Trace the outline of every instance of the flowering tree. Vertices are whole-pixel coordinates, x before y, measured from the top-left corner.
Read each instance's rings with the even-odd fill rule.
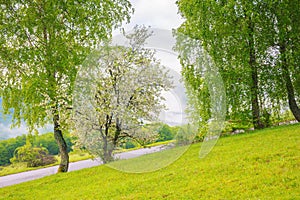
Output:
[[[81,70],[77,79],[74,98],[74,119],[76,130],[79,140],[91,153],[101,157],[104,163],[114,160],[112,153],[115,147],[121,143],[125,138],[131,138],[137,141],[151,140],[156,134],[148,123],[156,121],[159,114],[164,105],[160,104],[163,99],[161,92],[169,89],[173,86],[167,71],[154,56],[155,52],[152,50],[144,48],[145,40],[151,36],[146,27],[135,27],[134,32],[125,36],[129,43],[128,47],[120,46],[113,46],[111,42],[107,43],[98,51],[93,53],[86,61]]]

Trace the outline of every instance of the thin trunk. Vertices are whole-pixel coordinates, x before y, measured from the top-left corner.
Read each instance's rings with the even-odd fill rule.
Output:
[[[103,137],[104,142],[103,145],[103,162],[104,164],[108,162],[108,150],[107,137]]]
[[[119,137],[121,133],[121,123],[119,119],[120,118],[116,118],[116,129],[113,141],[114,146],[116,146],[119,139]]]
[[[254,44],[254,37],[253,32],[254,34],[254,28],[252,23],[250,20],[249,25],[249,65],[251,69],[251,98],[252,112],[252,116],[253,124],[255,129],[261,129],[264,127],[260,116],[260,108],[258,98],[258,71],[256,62],[256,58]]]
[[[287,60],[285,55],[286,53],[286,46],[285,44],[281,44],[280,47],[280,51],[282,60],[281,66],[283,74],[283,77],[285,82],[285,86],[287,90],[288,101],[290,109],[294,116],[297,121],[300,122],[300,110],[295,99],[295,96],[294,87],[291,80],[289,71],[288,66]]]
[[[54,137],[58,145],[61,158],[61,160],[57,173],[63,172],[67,172],[68,171],[69,161],[69,156],[67,150],[67,145],[62,134],[59,123],[59,116],[56,112],[58,107],[54,107],[52,111],[53,111],[54,134]],[[51,35],[48,30],[46,25],[43,20],[43,34],[46,52],[47,55],[53,55],[50,51],[51,49],[49,45],[51,39],[50,36]],[[53,75],[53,81],[52,83],[55,83],[55,71],[54,74],[52,74],[50,69],[48,73],[50,76]],[[43,14],[44,10],[40,6],[39,9],[40,19]],[[50,88],[55,88],[54,85],[56,84],[54,84],[50,86],[52,87]]]
[[[113,161],[113,157],[112,154],[113,148],[114,150],[113,144],[110,143],[109,138],[109,131],[111,124],[112,116],[107,115],[106,117],[105,132],[103,136],[102,135],[103,143],[103,163],[107,163]]]
[[[59,148],[61,159],[61,161],[57,172],[59,173],[62,172],[66,172],[68,171],[69,161],[69,156],[67,150],[67,145],[63,137],[62,132],[60,128],[59,121],[59,116],[58,114],[54,114],[53,120],[54,124],[54,136]]]
[[[112,156],[113,149],[106,136],[105,138],[104,136],[103,141],[104,139],[103,143],[104,141],[103,146],[103,162],[104,164],[109,162],[113,161],[113,154]]]

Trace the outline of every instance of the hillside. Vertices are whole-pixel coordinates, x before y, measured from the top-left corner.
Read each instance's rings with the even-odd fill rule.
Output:
[[[131,174],[117,171],[104,165],[65,174],[59,174],[43,178],[38,180],[0,189],[0,199],[300,199],[300,124],[278,127],[219,139],[218,143],[209,155],[203,159],[199,159],[199,151],[201,144],[193,144],[186,153],[174,163],[165,168],[151,173]],[[145,155],[128,163],[137,165],[145,160]],[[127,161],[118,161],[117,165]]]

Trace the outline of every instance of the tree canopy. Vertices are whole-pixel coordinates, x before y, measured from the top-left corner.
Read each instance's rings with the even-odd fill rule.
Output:
[[[104,162],[108,162],[112,160],[112,152],[116,146],[120,144],[125,138],[131,138],[137,141],[145,142],[145,140],[155,140],[156,131],[152,129],[150,123],[156,121],[161,110],[164,106],[161,103],[163,99],[161,92],[170,89],[172,85],[168,72],[154,56],[155,51],[143,47],[147,38],[151,36],[146,27],[137,26],[132,33],[125,35],[128,42],[129,46],[123,46],[113,45],[110,41],[97,51],[93,52],[85,61],[78,75],[74,97],[74,118],[77,135],[82,144],[86,147],[93,153],[101,157]]]
[[[51,1],[38,0],[30,1],[9,0],[0,2],[0,60],[1,88],[0,92],[4,113],[13,115],[13,124],[17,126],[24,120],[31,131],[32,130],[51,122],[54,126],[54,135],[60,149],[61,161],[59,171],[64,172],[68,170],[68,157],[66,144],[62,135],[62,131],[68,128],[67,120],[72,106],[72,95],[75,77],[79,66],[91,49],[92,49],[103,40],[110,36],[112,29],[117,28],[123,20],[128,20],[132,11],[130,2],[126,0],[115,1],[105,0],[79,1],[75,0]]]
[[[297,106],[300,94],[294,89],[299,71],[299,36],[299,32],[298,19],[299,2],[295,1],[282,1],[274,3],[273,1],[239,1],[234,0],[226,1],[210,1],[178,0],[177,4],[182,15],[186,20],[177,31],[195,40],[205,49],[212,58],[216,65],[223,79],[226,90],[227,108],[227,120],[239,120],[251,122],[255,128],[262,128],[268,125],[267,119],[270,114],[274,118],[289,106],[298,122],[299,120],[298,115],[300,110]],[[181,56],[183,67],[183,74],[186,85],[190,85],[186,88],[192,92],[198,91],[198,103],[194,100],[195,108],[205,104],[209,99],[209,95],[204,87],[198,87],[208,82],[196,66],[184,61],[188,58]],[[203,108],[199,108],[197,113],[201,115],[209,112]],[[290,41],[286,43],[281,43],[284,41]]]

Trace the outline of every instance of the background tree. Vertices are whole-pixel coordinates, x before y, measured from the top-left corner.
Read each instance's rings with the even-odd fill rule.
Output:
[[[45,133],[47,134],[36,135],[26,134],[28,135],[17,136],[16,138],[12,138],[0,141],[0,165],[2,166],[11,164],[10,159],[13,158],[16,149],[25,145],[26,140],[30,140],[31,144],[31,147],[35,148],[36,147],[41,147],[46,148],[49,154],[52,155],[58,155],[59,153],[59,149],[57,144],[54,138],[53,137],[53,133]],[[64,133],[64,138],[68,147],[67,150],[69,153],[72,149],[73,145],[75,141],[75,139],[68,134]],[[30,137],[30,139],[27,138]]]
[[[285,93],[288,100],[288,104],[292,113],[297,121],[300,122],[300,115],[299,100],[300,94],[298,89],[297,91],[297,79],[299,79],[300,67],[300,34],[299,36],[300,28],[300,24],[299,19],[300,15],[299,11],[300,7],[299,1],[295,0],[288,1],[288,0],[270,3],[269,12],[273,20],[273,30],[274,35],[272,37],[274,45],[273,48],[278,50],[279,56],[277,56],[277,61],[276,63],[279,69],[282,78],[281,84],[285,86]]]
[[[27,165],[27,167],[35,167],[52,164],[56,162],[57,160],[53,155],[49,155],[49,154],[48,150],[44,147],[34,147],[30,135],[28,135],[26,139],[26,144],[23,146],[16,148],[14,152],[14,157],[10,159],[10,163],[25,162]]]
[[[163,141],[171,140],[174,139],[174,135],[175,136],[177,131],[171,130],[175,128],[171,127],[170,126],[166,124],[162,124],[159,126],[158,133],[159,135],[156,141],[158,142]]]
[[[66,172],[68,168],[69,159],[67,151],[67,146],[63,136],[63,131],[68,129],[67,118],[68,120],[72,102],[72,94],[74,82],[77,72],[77,67],[84,59],[88,52],[102,40],[108,37],[113,29],[119,26],[124,19],[129,20],[129,15],[131,11],[131,4],[126,0],[115,1],[105,0],[79,1],[75,0],[67,1],[49,1],[39,0],[29,1],[9,0],[0,2],[0,62],[1,86],[0,95],[3,100],[3,109],[5,114],[13,114],[13,125],[18,126],[23,118],[31,131],[36,128],[51,122],[54,127],[54,135],[60,151],[61,162],[58,169],[59,172]]]
[[[279,48],[274,47],[274,39],[278,38],[276,31],[278,30],[276,21],[273,16],[272,12],[277,11],[273,6],[278,4],[271,1],[204,1],[193,1],[181,0],[177,2],[180,12],[187,19],[177,31],[199,41],[200,45],[204,48],[213,59],[224,81],[228,106],[227,115],[228,119],[247,121],[251,119],[255,128],[262,128],[270,123],[266,121],[272,110],[272,115],[278,114],[286,107],[284,91],[282,85],[283,70],[279,70],[276,66],[278,62]],[[192,102],[199,111],[199,105],[203,104],[207,101],[209,97],[206,93],[205,87],[199,87],[206,81],[200,71],[193,64],[186,62],[187,58],[181,57],[185,82],[189,85],[187,88],[193,95],[198,94],[198,104],[195,100]],[[296,11],[283,6],[282,8],[287,12],[297,13]],[[291,60],[296,60],[297,56],[293,55]],[[284,14],[281,16],[286,16],[289,14]],[[291,101],[295,106],[295,101]],[[295,3],[289,3],[295,5]]]
[[[165,106],[161,105],[162,98],[161,91],[171,89],[171,82],[167,71],[154,56],[154,51],[143,47],[147,38],[151,36],[146,27],[136,27],[132,33],[125,35],[128,41],[128,47],[118,46],[114,46],[110,43],[103,46],[100,50],[93,53],[86,61],[78,76],[74,99],[74,115],[75,127],[78,137],[82,144],[94,154],[101,157],[105,163],[113,160],[112,153],[114,149],[120,142],[126,138],[131,138],[142,143],[146,142],[156,134],[148,123],[156,121],[160,110]]]
[[[17,138],[12,138],[5,140],[0,141],[0,165],[6,165],[11,164],[10,161],[10,160],[14,155],[15,149],[22,146],[26,143],[26,136],[24,135],[20,136],[15,137]]]

